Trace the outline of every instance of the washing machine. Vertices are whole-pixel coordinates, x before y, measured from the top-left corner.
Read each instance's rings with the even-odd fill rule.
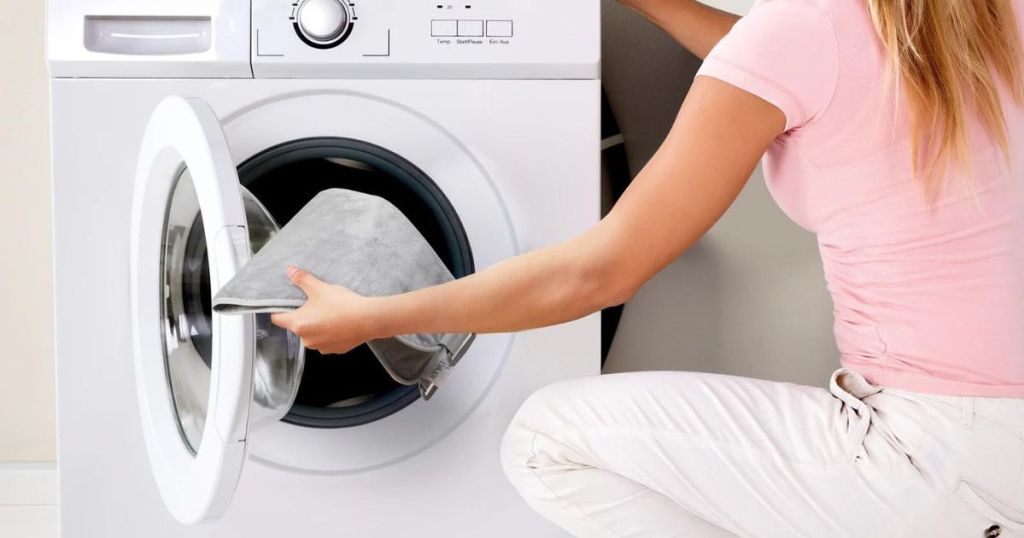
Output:
[[[458,278],[523,252],[574,237],[599,219],[600,90],[599,3],[592,0],[468,0],[456,4],[429,0],[49,0],[48,55],[51,77],[54,266],[60,527],[64,538],[174,537],[381,536],[557,536],[558,530],[534,514],[506,482],[498,460],[499,439],[518,406],[535,389],[558,380],[600,373],[600,320],[595,316],[538,331],[475,336],[442,386],[426,400],[420,389],[394,383],[364,346],[341,356],[321,356],[259,316],[223,316],[210,312],[211,294],[317,193],[330,187],[351,189],[386,197],[410,219]]]

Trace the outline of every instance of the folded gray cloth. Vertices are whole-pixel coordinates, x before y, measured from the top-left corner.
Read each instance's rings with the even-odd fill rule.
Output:
[[[454,280],[451,274],[433,249],[408,219],[389,202],[379,197],[341,189],[322,191],[288,222],[214,297],[213,308],[218,313],[239,314],[284,312],[296,309],[305,303],[306,295],[290,282],[285,272],[288,264],[303,268],[325,282],[346,287],[366,296],[382,296],[402,293]],[[458,360],[473,337],[467,334],[412,334],[371,341],[368,345],[389,374],[397,382],[408,385],[418,384],[424,397],[429,398]]]

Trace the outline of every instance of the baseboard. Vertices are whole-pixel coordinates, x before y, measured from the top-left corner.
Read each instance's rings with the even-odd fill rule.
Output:
[[[0,462],[0,506],[54,506],[58,503],[56,463],[52,462]]]

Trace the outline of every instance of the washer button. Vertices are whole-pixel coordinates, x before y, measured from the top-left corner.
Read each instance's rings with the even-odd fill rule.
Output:
[[[480,20],[458,20],[458,36],[463,37],[484,37],[484,21]]]
[[[296,14],[297,24],[306,37],[317,43],[324,44],[329,43],[340,36],[348,26],[349,20],[349,14],[347,8],[338,0],[306,0],[299,5]]]
[[[456,20],[431,20],[431,36],[436,37],[454,37],[458,35],[458,28]]]
[[[488,20],[486,25],[487,27],[487,37],[513,37],[513,20]]]

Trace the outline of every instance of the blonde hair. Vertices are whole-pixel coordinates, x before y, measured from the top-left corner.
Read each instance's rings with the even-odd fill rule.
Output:
[[[991,138],[1009,159],[1009,144],[1000,96],[1001,85],[1017,103],[1024,103],[1024,72],[1022,45],[1011,0],[869,0],[870,12],[877,32],[888,54],[898,87],[904,91],[910,108],[910,127],[914,170],[927,199],[933,202],[944,186],[947,169],[953,164],[970,178],[971,149],[967,131],[968,118],[977,117]]]

